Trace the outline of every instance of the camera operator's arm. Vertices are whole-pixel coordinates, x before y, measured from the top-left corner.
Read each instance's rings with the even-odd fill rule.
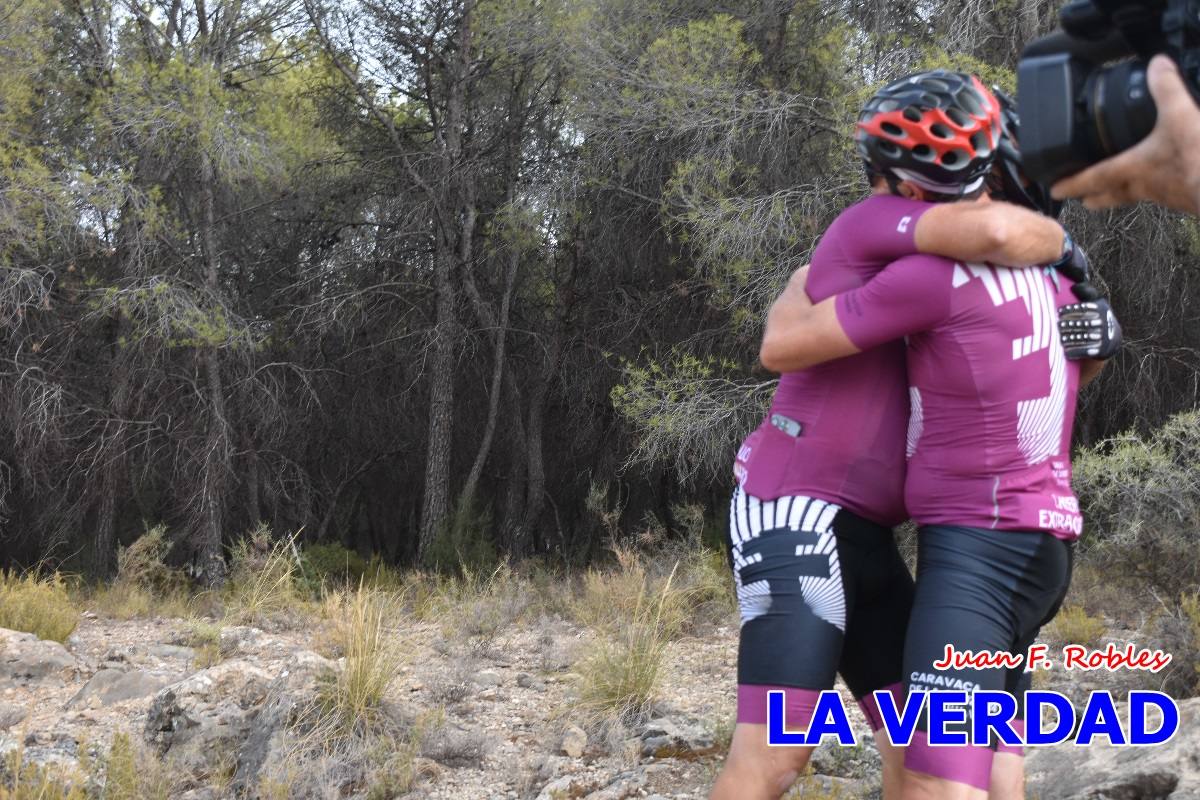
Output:
[[[973,202],[941,203],[929,209],[918,219],[915,230],[915,245],[920,252],[959,260],[1017,267],[1054,262],[1060,258],[1064,249],[1064,231],[1057,221],[1029,209],[1005,202]]]
[[[1158,55],[1151,60],[1148,70],[1148,85],[1157,107],[1157,121],[1149,136],[1132,148],[1055,184],[1052,192],[1056,198],[1080,197],[1088,208],[1098,209],[1145,200],[1200,216],[1200,109],[1189,93],[1173,61],[1168,56]]]

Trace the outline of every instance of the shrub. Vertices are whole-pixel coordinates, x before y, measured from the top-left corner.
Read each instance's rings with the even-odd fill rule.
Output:
[[[1143,589],[1147,583],[1175,596],[1200,583],[1200,559],[1195,558],[1200,526],[1200,476],[1194,468],[1200,456],[1200,412],[1192,411],[1173,416],[1165,425],[1145,436],[1130,432],[1083,450],[1076,456],[1073,484],[1084,507],[1087,532],[1081,543],[1085,557],[1109,575],[1120,575],[1124,580]]]
[[[367,574],[369,565],[356,551],[350,550],[334,542],[309,544],[301,550],[300,573],[312,589],[319,590],[322,585],[329,584],[336,586],[357,586]]]
[[[1092,647],[1099,643],[1100,638],[1106,633],[1107,627],[1103,619],[1090,615],[1080,606],[1067,606],[1062,609],[1050,624],[1047,633],[1050,639],[1060,644],[1078,644],[1088,647]]]
[[[495,547],[489,536],[491,525],[491,515],[486,509],[481,510],[474,502],[461,501],[434,537],[422,557],[423,564],[427,568],[442,572],[455,572],[490,573],[497,565],[499,557]]]
[[[98,793],[98,800],[168,800],[174,795],[171,779],[164,765],[156,758],[144,752],[132,742],[127,734],[117,732],[114,736],[109,752],[103,762],[104,778],[102,788]]]
[[[19,574],[11,571],[0,571],[0,627],[31,633],[42,639],[64,642],[77,626],[79,614],[72,602],[64,580],[58,573],[43,575],[32,573]]]
[[[162,616],[186,616],[191,608],[190,584],[184,572],[168,567],[165,560],[170,547],[164,526],[156,526],[145,533],[127,547],[122,547],[118,552],[118,573],[112,584],[97,589],[90,599],[90,605],[106,615],[120,620],[151,615]]]
[[[1166,607],[1155,617],[1150,626],[1154,647],[1160,647],[1173,656],[1164,673],[1162,690],[1179,699],[1200,695],[1200,592],[1182,595],[1178,604],[1172,607]]]

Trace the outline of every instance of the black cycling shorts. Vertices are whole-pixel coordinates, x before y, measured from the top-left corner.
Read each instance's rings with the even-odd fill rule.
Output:
[[[873,702],[872,691],[888,688],[899,696],[905,631],[913,599],[913,581],[896,547],[892,531],[825,501],[802,496],[790,496],[764,502],[737,489],[731,502],[729,551],[741,616],[738,668],[740,722],[765,722],[765,688],[803,689],[811,705],[819,691],[832,688],[839,672],[855,697]],[[805,722],[792,715],[794,704],[788,696],[788,725]],[[878,729],[878,717],[864,704],[868,720]]]
[[[1014,694],[1023,720],[1023,695],[1030,685],[1031,674],[1024,668],[934,669],[933,663],[943,658],[948,644],[961,651],[1003,651],[1025,655],[1043,626],[1055,616],[1067,593],[1073,560],[1073,545],[1041,531],[1002,531],[965,527],[932,525],[919,529],[916,593],[904,648],[905,690],[951,691],[1002,690]],[[906,768],[987,789],[992,754],[996,746],[931,747],[920,733],[906,753]]]

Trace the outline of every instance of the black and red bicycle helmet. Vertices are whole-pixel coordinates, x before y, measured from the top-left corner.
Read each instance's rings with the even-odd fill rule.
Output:
[[[865,106],[859,117],[855,137],[858,150],[870,172],[913,182],[929,191],[941,194],[959,195],[977,190],[991,169],[1003,128],[999,103],[989,90],[973,75],[945,70],[933,70],[912,75],[890,84],[877,92]]]
[[[1053,218],[1059,218],[1064,203],[1051,198],[1049,186],[1030,180],[1024,171],[1019,152],[1019,119],[1016,103],[997,87],[993,87],[993,93],[1000,104],[1004,131],[997,149],[997,153],[992,173],[988,179],[990,191],[1001,199],[1036,210]]]

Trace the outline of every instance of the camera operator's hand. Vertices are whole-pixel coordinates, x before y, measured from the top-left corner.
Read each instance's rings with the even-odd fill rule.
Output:
[[[1067,358],[1073,360],[1087,359],[1106,360],[1115,354],[1120,348],[1122,341],[1121,328],[1106,298],[1100,297],[1091,301],[1066,305],[1059,308],[1059,333]]]
[[[1080,197],[1088,208],[1098,209],[1145,200],[1200,216],[1200,109],[1188,91],[1173,61],[1165,55],[1157,55],[1151,61],[1148,68],[1148,85],[1157,107],[1157,122],[1148,137],[1134,147],[1055,184],[1052,193],[1055,198]]]

